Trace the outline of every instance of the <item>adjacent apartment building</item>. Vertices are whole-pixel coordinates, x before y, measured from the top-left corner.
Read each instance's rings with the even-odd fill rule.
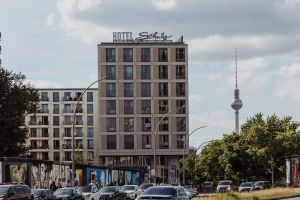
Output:
[[[99,126],[99,160],[101,164],[112,165],[147,165],[149,170],[149,176],[154,177],[154,156],[156,153],[156,175],[165,181],[170,183],[177,182],[179,178],[179,160],[182,156],[185,148],[187,154],[188,144],[185,145],[185,139],[188,135],[188,45],[184,43],[183,38],[181,38],[176,42],[169,40],[169,36],[163,34],[156,34],[140,33],[139,37],[133,40],[131,32],[113,33],[113,42],[103,42],[98,45],[98,65],[99,79],[106,77],[106,79],[99,82],[98,93],[99,116],[98,120]]]
[[[73,115],[77,101],[84,89],[82,88],[64,88],[56,89],[39,89],[40,99],[38,112],[34,114],[29,114],[25,116],[25,123],[29,131],[28,136],[27,144],[30,148],[30,153],[33,158],[47,160],[52,160],[62,162],[72,162],[72,135]],[[98,104],[97,100],[98,93],[98,89],[89,89],[80,100],[77,109],[75,123],[75,150],[82,153],[85,163],[96,164],[98,159],[95,159],[96,151],[95,143],[98,139],[96,135],[98,115]]]

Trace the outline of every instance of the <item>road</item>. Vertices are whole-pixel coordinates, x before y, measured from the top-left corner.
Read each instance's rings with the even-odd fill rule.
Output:
[[[300,200],[300,197],[294,197],[296,198],[292,198],[284,199],[285,200]]]

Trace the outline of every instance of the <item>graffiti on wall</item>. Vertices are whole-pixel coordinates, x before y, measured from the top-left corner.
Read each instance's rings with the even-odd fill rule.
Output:
[[[22,183],[29,184],[30,180],[29,179],[29,173],[30,165],[29,167],[27,163],[5,163],[4,167],[5,169],[5,182],[9,182]]]
[[[87,184],[92,184],[96,185],[100,187],[106,186],[107,184],[107,173],[108,173],[107,169],[91,168],[87,167],[86,169],[85,167],[85,175]]]

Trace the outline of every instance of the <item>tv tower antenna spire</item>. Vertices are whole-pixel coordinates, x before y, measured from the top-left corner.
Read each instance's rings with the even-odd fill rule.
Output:
[[[237,80],[238,76],[237,59],[237,48],[235,48],[235,83],[234,98],[231,104],[231,106],[235,111],[235,131],[238,135],[239,133],[239,111],[242,107],[242,101],[239,97],[239,92]]]

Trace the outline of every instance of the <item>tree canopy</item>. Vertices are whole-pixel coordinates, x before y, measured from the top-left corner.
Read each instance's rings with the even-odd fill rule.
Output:
[[[0,157],[7,157],[20,156],[26,154],[26,149],[25,144],[27,136],[27,130],[24,123],[24,115],[27,113],[33,113],[36,111],[37,103],[39,99],[38,91],[32,86],[28,83],[25,83],[26,76],[20,73],[17,74],[0,67],[0,147]]]

